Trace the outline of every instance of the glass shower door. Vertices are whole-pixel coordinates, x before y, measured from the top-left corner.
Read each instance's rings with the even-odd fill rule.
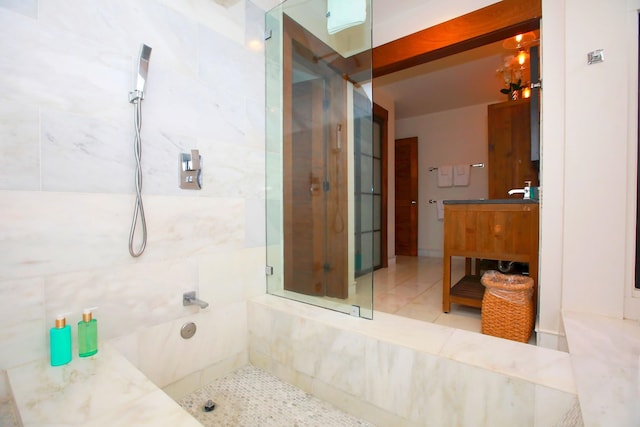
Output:
[[[330,35],[327,30],[327,1],[323,0],[296,2],[289,0],[266,14],[266,30],[270,36],[266,42],[267,90],[267,284],[269,293],[369,318],[372,314],[372,275],[362,271],[362,263],[356,267],[356,230],[360,230],[363,212],[372,211],[371,200],[357,197],[354,191],[360,185],[364,173],[373,173],[372,169],[355,168],[360,159],[355,150],[371,144],[372,110],[372,104],[360,85],[371,79],[370,42],[370,21]],[[358,247],[359,258],[373,259],[372,255]],[[365,3],[368,14],[371,5]]]

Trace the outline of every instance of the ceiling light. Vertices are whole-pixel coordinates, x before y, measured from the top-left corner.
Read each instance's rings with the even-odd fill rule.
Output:
[[[519,50],[527,47],[537,42],[537,35],[533,32],[526,32],[528,33],[519,34],[513,37],[504,40],[502,44],[503,48],[510,50]]]

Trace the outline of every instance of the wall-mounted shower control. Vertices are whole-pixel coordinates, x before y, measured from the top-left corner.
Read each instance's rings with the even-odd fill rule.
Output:
[[[202,182],[201,157],[198,150],[191,150],[191,153],[181,153],[179,156],[179,164],[180,188],[185,189],[199,190],[202,186]]]

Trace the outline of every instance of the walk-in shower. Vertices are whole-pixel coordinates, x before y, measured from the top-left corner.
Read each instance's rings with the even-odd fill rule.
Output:
[[[144,252],[147,240],[147,230],[142,198],[142,170],[141,161],[142,143],[141,136],[142,114],[142,101],[144,98],[144,91],[147,79],[148,67],[152,48],[143,43],[140,50],[136,79],[136,84],[135,89],[129,93],[129,102],[134,105],[134,124],[135,128],[134,151],[136,164],[135,179],[136,198],[129,237],[129,252],[132,257],[138,257]],[[134,249],[135,232],[139,225],[142,233],[139,247]]]
[[[321,0],[288,0],[267,13],[265,24],[267,142],[267,268],[269,293],[364,317],[372,317],[373,273],[375,247],[381,245],[380,226],[380,201],[381,169],[374,166],[372,100],[365,90],[371,81],[371,0],[355,0],[349,3]]]

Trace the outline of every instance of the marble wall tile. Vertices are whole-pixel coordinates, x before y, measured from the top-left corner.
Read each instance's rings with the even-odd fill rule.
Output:
[[[7,192],[0,194],[0,209],[7,220],[0,223],[0,237],[4,243],[0,247],[4,267],[0,272],[0,280],[49,274],[59,274],[67,271],[97,269],[117,265],[128,265],[135,262],[153,262],[175,258],[186,258],[195,255],[244,246],[244,202],[240,199],[143,197],[148,226],[148,242],[144,257],[136,261],[131,258],[127,250],[129,232],[134,200],[132,196],[110,196],[102,194]],[[48,213],[44,218],[43,211]]]
[[[4,100],[0,94],[0,141],[4,141],[0,146],[0,189],[33,190],[40,190],[40,122],[39,109],[35,104],[13,103]]]
[[[128,107],[121,101],[128,96],[121,89],[130,87],[131,73],[131,62],[126,53],[96,44],[67,32],[43,25],[36,21],[0,9],[0,35],[13,41],[2,46],[2,55],[13,60],[0,62],[0,93],[11,102],[38,102],[42,108],[52,108],[79,114],[94,114],[103,117],[117,116]],[[81,17],[75,16],[77,21],[82,21]]]
[[[421,390],[415,390],[411,387],[414,383],[413,378],[421,378],[420,385],[426,385],[433,376],[430,370],[421,369],[418,371],[416,361],[417,354],[413,350],[375,339],[369,339],[365,348],[366,380],[366,386],[365,399],[379,407],[408,418],[413,402],[423,400]]]
[[[155,427],[200,427],[203,425],[194,418],[190,416],[173,400],[161,390],[156,390],[136,400],[120,406],[117,411],[113,411],[92,419],[82,424],[84,427],[101,427],[105,426],[120,427],[151,425]]]
[[[193,0],[186,2],[178,2],[170,0],[159,0],[160,3],[177,11],[188,18],[220,33],[237,42],[242,42],[244,36],[245,16],[245,6],[243,1],[223,1],[219,0],[212,2],[208,0]]]
[[[451,338],[443,349],[442,354],[447,357],[466,363],[492,370],[506,373],[532,382],[550,385],[560,390],[571,393],[576,391],[569,354],[563,352],[532,346],[526,344],[490,336],[483,335],[456,329]]]
[[[115,193],[130,193],[133,187],[134,171],[134,156],[129,126],[123,126],[125,122],[107,121],[101,118],[55,111],[44,110],[41,115],[42,137],[41,162],[42,174],[42,189],[48,191]]]
[[[199,63],[198,77],[211,87],[219,87],[222,81],[227,91],[234,91],[253,86],[254,81],[258,78],[263,79],[264,74],[254,74],[251,66],[255,64],[255,59],[252,60],[252,55],[243,48],[245,43],[244,36],[240,42],[227,38],[222,34],[201,25],[199,33],[199,44],[203,52],[216,52],[216,55],[201,55]],[[252,93],[248,89],[246,93]]]
[[[124,357],[135,366],[138,367],[139,365],[138,345],[137,338],[137,333],[133,332],[125,335],[121,335],[117,337],[113,338],[109,340],[105,340],[101,335],[100,339],[101,343],[108,342],[108,346],[109,345],[114,348]]]
[[[11,391],[9,383],[7,376],[6,370],[2,369],[0,369],[0,401],[5,400],[5,401],[11,398]],[[1,417],[0,415],[0,419],[2,419]]]
[[[264,217],[264,121],[263,44],[252,42],[263,33],[261,10],[247,1],[230,2],[142,0],[135,2],[102,0],[80,1],[13,2],[0,0],[0,36],[12,42],[0,45],[0,56],[12,59],[0,63],[0,163],[0,286],[2,315],[19,312],[0,338],[0,348],[16,348],[0,355],[0,369],[47,355],[47,327],[57,312],[73,310],[70,322],[74,328],[83,307],[96,305],[100,340],[114,338],[129,358],[143,364],[142,331],[158,333],[148,344],[162,347],[165,339],[172,338],[180,320],[194,317],[205,326],[200,335],[215,331],[215,339],[192,343],[186,370],[175,370],[162,381],[175,381],[178,374],[247,352],[245,299],[265,292]],[[142,257],[133,259],[126,250],[134,203],[133,106],[128,102],[140,44],[144,42],[153,47],[143,108],[143,197],[148,229],[147,249]],[[203,158],[205,186],[200,192],[178,189],[178,154],[198,148]],[[205,314],[181,305],[183,291],[196,290],[213,304]],[[174,363],[180,352],[170,352],[168,363]],[[20,157],[21,162],[11,163],[12,156]],[[20,302],[4,308],[11,300]]]
[[[562,424],[563,420],[567,419],[577,404],[579,408],[578,398],[575,393],[568,393],[543,386],[536,385],[535,391],[534,410],[534,424],[536,427],[555,426],[568,426],[572,424]],[[578,427],[578,425],[574,425],[571,427]]]
[[[48,355],[47,341],[45,337],[49,328],[54,326],[53,320],[47,324],[45,320],[45,305],[44,284],[41,278],[28,279],[0,282],[0,323],[2,327],[0,331],[0,370],[19,365]]]
[[[203,167],[203,189],[216,197],[239,197],[255,199],[264,199],[264,185],[265,163],[264,150],[237,144],[216,143],[213,147],[210,141],[201,141],[200,146],[201,153],[210,153]]]
[[[245,48],[248,52],[253,69],[260,74],[261,78],[250,77],[252,84],[245,93],[246,125],[245,127],[247,144],[259,148],[264,151],[265,143],[265,86],[264,82],[265,68],[264,11],[251,2],[246,2]]]
[[[138,334],[139,356],[139,368],[157,385],[162,388],[191,373],[202,369],[217,361],[221,361],[244,352],[247,347],[246,330],[246,307],[244,303],[217,307],[211,306],[190,316],[143,330]],[[194,322],[197,327],[196,334],[190,339],[185,340],[180,335],[181,326],[190,321]]]
[[[614,318],[592,314],[564,311],[562,320],[566,331],[573,371],[575,372],[578,393],[585,425],[600,425],[635,426],[640,418],[640,407],[636,404],[640,395],[640,323],[634,320]]]
[[[481,425],[496,427],[523,426],[533,426],[533,409],[532,405],[535,395],[535,385],[526,381],[495,373],[488,370],[450,361],[446,359],[439,359],[440,371],[443,376],[443,385],[440,402],[434,399],[432,409],[439,408],[441,412],[440,425],[476,426]]]
[[[14,12],[19,13],[32,18],[37,18],[38,12],[38,0],[0,0],[0,7],[5,8]]]
[[[132,90],[133,78],[141,42],[153,48],[149,70],[149,83],[153,82],[153,68],[160,64],[170,68],[179,74],[194,76],[198,48],[196,40],[197,23],[173,9],[152,0],[145,0],[136,2],[95,0],[89,2],[78,0],[63,1],[55,0],[40,3],[40,20],[48,27],[71,34],[75,37],[88,40],[100,46],[100,49],[109,48],[127,54],[128,85],[123,87]]]
[[[164,387],[163,391],[177,401],[181,399],[185,396],[197,390],[210,384],[220,378],[243,367],[246,367],[249,362],[247,352],[243,352],[217,362],[198,371],[192,373]]]
[[[266,224],[265,199],[247,199],[245,206],[246,219],[245,220],[245,231],[246,233],[245,246],[252,248],[260,247],[264,254],[264,248],[266,245]]]
[[[217,252],[214,256],[206,255],[199,258],[199,283],[201,283],[200,294],[201,299],[218,306],[244,301],[248,298],[263,294],[265,289],[264,259],[265,260],[264,248],[253,248],[234,251]]]
[[[573,408],[577,398],[575,392],[561,390],[563,381],[554,380],[557,370],[553,363],[563,364],[550,354],[556,352],[476,334],[477,340],[469,338],[465,353],[460,336],[453,329],[420,322],[399,326],[400,319],[390,316],[377,316],[372,322],[267,295],[249,301],[249,349],[251,362],[274,374],[339,406],[350,400],[349,407],[357,407],[366,414],[356,414],[367,419],[366,413],[376,413],[393,421],[392,425],[521,426],[555,425]],[[537,376],[518,366],[524,362],[537,364]],[[484,342],[487,351],[492,351],[492,358],[485,357],[479,347],[480,341]],[[348,351],[341,346],[343,342],[353,343]],[[362,380],[364,387],[354,385]]]
[[[264,355],[270,356],[271,352],[271,340],[274,336],[272,322],[272,312],[263,306],[250,303],[247,315],[249,340],[249,346],[252,352]]]
[[[72,311],[71,319],[73,324],[80,320],[83,308],[98,306],[95,316],[99,321],[99,334],[104,339],[111,339],[131,330],[132,326],[137,328],[160,324],[190,314],[193,309],[182,305],[182,293],[192,290],[188,284],[197,282],[197,270],[195,262],[187,259],[170,262],[137,264],[117,269],[107,268],[100,270],[94,269],[82,272],[63,274],[50,277],[46,280],[45,289],[47,319],[54,319],[57,313]]]
[[[316,336],[315,342],[319,342],[324,347],[316,346],[315,354],[317,367],[313,376],[319,380],[333,385],[337,388],[343,390],[348,393],[359,397],[364,395],[366,380],[365,366],[363,360],[366,339],[362,336],[331,328],[328,332]],[[310,344],[311,340],[307,339],[296,344],[294,355],[294,365],[306,356],[310,357],[314,354],[310,351],[314,346],[304,346],[305,342]],[[303,323],[307,330],[310,325]]]

